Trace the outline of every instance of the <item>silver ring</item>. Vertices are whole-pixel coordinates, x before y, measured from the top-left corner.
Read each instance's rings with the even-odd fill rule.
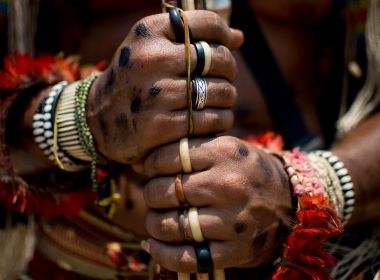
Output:
[[[207,81],[203,78],[199,77],[195,77],[192,81],[193,91],[193,109],[198,111],[203,109],[206,105],[207,99],[208,90]]]

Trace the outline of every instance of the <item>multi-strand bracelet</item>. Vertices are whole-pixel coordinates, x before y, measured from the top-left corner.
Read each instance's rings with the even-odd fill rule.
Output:
[[[69,82],[63,81],[52,87],[48,95],[42,100],[33,117],[33,133],[35,136],[35,141],[49,159],[63,169],[67,171],[77,171],[83,168],[80,162],[66,153],[57,143],[57,110],[61,95],[63,91],[67,86]]]
[[[97,205],[103,208],[105,214],[109,217],[114,213],[118,201],[120,197],[116,183],[112,176],[100,176],[96,165],[100,161],[105,162],[105,160],[97,153],[93,137],[87,122],[86,116],[87,98],[88,93],[91,86],[94,81],[100,74],[96,73],[81,81],[70,84],[66,82],[59,83],[51,89],[48,96],[43,99],[35,113],[33,125],[34,128],[35,140],[46,156],[56,164],[62,170],[73,172],[78,171],[89,166],[91,161],[91,175],[93,190],[98,192]]]
[[[68,171],[77,171],[87,166],[86,162],[91,162],[93,187],[97,189],[96,176],[96,167],[98,162],[101,158],[96,151],[92,134],[86,120],[86,111],[87,97],[90,87],[99,74],[94,74],[83,80],[70,85],[66,82],[62,82],[53,87],[48,96],[43,99],[34,116],[33,128],[34,127],[35,140],[43,151],[45,155],[62,169]]]
[[[333,178],[334,184],[334,191],[339,198],[339,205],[341,214],[346,224],[350,219],[354,210],[355,198],[354,185],[348,171],[345,167],[343,162],[339,160],[339,158],[330,151],[316,151],[311,154],[319,157],[323,161],[326,168]]]
[[[330,279],[328,268],[335,266],[335,259],[323,249],[323,243],[331,237],[341,234],[343,229],[342,220],[336,212],[335,207],[326,194],[316,171],[306,155],[296,148],[293,152],[285,152],[281,155],[277,155],[283,162],[285,169],[289,176],[290,181],[293,187],[294,196],[298,197],[298,208],[296,212],[297,221],[290,235],[288,236],[280,266],[272,277],[273,280],[288,279]]]
[[[330,165],[328,161],[314,153],[309,153],[307,156],[310,163],[315,170],[320,181],[320,183],[324,190],[326,195],[334,206],[336,211],[340,217],[343,217],[343,213],[344,201],[342,189],[337,175],[334,170]]]

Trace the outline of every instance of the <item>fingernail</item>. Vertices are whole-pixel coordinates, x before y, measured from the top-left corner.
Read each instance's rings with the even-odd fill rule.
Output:
[[[141,242],[141,246],[143,250],[147,252],[149,255],[150,253],[150,243],[146,242],[148,241],[142,240]]]

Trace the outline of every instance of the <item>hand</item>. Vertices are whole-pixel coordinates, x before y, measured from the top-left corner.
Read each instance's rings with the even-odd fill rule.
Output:
[[[121,163],[131,163],[136,162],[154,148],[161,145],[178,140],[188,134],[188,119],[186,85],[186,75],[185,46],[175,42],[175,36],[170,23],[168,14],[160,14],[142,19],[133,28],[117,51],[110,65],[103,75],[96,80],[90,90],[88,104],[88,123],[94,135],[97,148],[104,156]],[[211,68],[207,78],[208,86],[208,101],[203,111],[194,111],[194,135],[201,135],[213,134],[225,131],[233,125],[233,115],[231,110],[236,98],[236,89],[229,83],[234,80],[236,73],[235,60],[229,51],[240,46],[242,42],[242,32],[230,29],[215,13],[206,11],[186,12],[194,41],[203,40],[217,44],[212,46],[212,59]],[[194,46],[191,46],[192,72],[196,65],[196,54]]]
[[[283,241],[284,225],[289,225],[292,212],[291,193],[288,177],[280,161],[271,155],[237,138],[226,136],[212,139],[197,139],[189,140],[189,147],[193,173],[182,176],[182,183],[185,195],[189,204],[198,208],[199,220],[204,238],[209,241],[213,261],[216,268],[238,267],[256,267],[273,260],[281,247]],[[191,245],[182,245],[183,240],[178,225],[178,210],[180,206],[175,190],[174,181],[175,175],[182,172],[177,143],[161,147],[148,156],[144,164],[144,169],[147,176],[154,178],[149,181],[144,190],[144,197],[149,209],[146,219],[147,232],[155,239],[149,239],[147,245],[152,256],[157,263],[173,271],[196,272],[196,259],[194,250]],[[191,236],[188,221],[184,221],[187,234]]]

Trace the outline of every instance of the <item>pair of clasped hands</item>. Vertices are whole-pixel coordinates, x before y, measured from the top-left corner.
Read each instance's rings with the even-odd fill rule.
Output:
[[[189,118],[186,81],[185,45],[177,42],[167,13],[147,17],[136,23],[120,46],[107,70],[96,80],[89,93],[88,120],[99,152],[111,160],[132,165],[136,171],[150,178],[144,189],[144,197],[149,210],[146,217],[146,228],[151,237],[145,243],[144,247],[157,263],[170,270],[190,273],[197,271],[197,261],[193,246],[185,244],[177,222],[180,205],[175,189],[175,176],[183,172],[179,154],[179,140],[188,136]],[[232,83],[237,73],[236,63],[231,52],[243,44],[243,35],[241,31],[229,28],[217,14],[207,11],[190,11],[186,14],[194,42],[207,41],[211,48],[211,67],[207,75],[208,95],[206,105],[201,111],[193,111],[194,131],[188,142],[192,173],[182,175],[182,185],[187,202],[198,209],[199,221],[203,236],[208,241],[214,267],[218,269],[233,267],[257,267],[273,260],[280,250],[283,240],[279,239],[284,225],[288,222],[291,209],[291,197],[287,177],[279,160],[242,140],[230,136],[214,137],[219,133],[225,132],[233,126],[234,117],[232,109],[238,94]],[[197,63],[196,49],[191,45],[191,66],[193,71]],[[188,235],[192,237],[191,230]]]

